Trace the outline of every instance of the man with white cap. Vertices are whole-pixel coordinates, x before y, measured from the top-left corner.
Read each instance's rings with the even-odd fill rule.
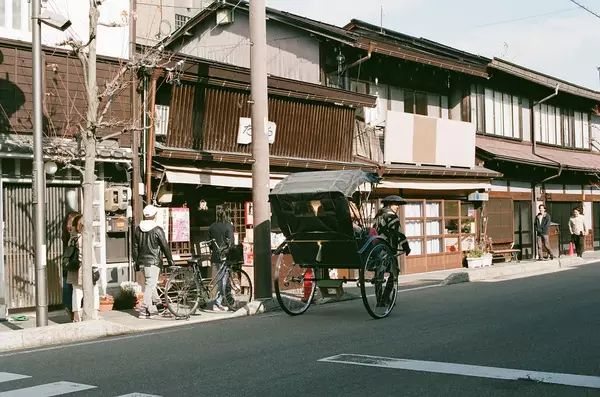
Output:
[[[169,266],[173,265],[173,261],[171,251],[163,230],[154,220],[159,209],[152,205],[147,205],[143,210],[144,219],[135,230],[133,242],[133,259],[135,263],[136,271],[143,271],[145,279],[144,292],[144,299],[139,316],[141,318],[150,318],[150,316],[158,312],[155,303],[159,301],[158,293],[156,288],[161,266],[162,268],[162,253],[166,258]]]

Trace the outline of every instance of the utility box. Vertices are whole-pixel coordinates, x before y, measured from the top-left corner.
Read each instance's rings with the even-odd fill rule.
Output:
[[[129,227],[128,218],[125,216],[112,216],[107,218],[107,226],[106,230],[108,233],[123,232],[127,232]]]
[[[112,186],[105,189],[104,197],[105,205],[105,211],[109,212],[126,211],[129,204],[129,196],[130,198],[129,189],[127,186]]]

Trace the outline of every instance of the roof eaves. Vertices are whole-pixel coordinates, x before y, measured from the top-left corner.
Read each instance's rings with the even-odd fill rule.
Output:
[[[600,101],[600,92],[588,89],[548,75],[526,68],[498,58],[494,58],[489,65],[490,68],[499,70],[505,73],[551,88],[555,88],[559,84],[559,90],[576,96],[582,97],[596,101]]]

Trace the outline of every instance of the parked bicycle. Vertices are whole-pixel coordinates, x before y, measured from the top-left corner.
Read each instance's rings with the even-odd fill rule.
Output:
[[[217,294],[218,286],[225,274],[229,276],[226,283],[225,294],[222,301],[229,309],[235,311],[250,302],[252,298],[252,283],[247,273],[242,269],[243,257],[241,246],[217,247],[224,262],[212,278],[203,278],[202,273],[202,257],[189,259],[187,267],[174,266],[165,286],[165,299],[168,310],[175,316],[181,318],[186,318],[195,313],[199,307],[206,308],[209,303],[213,301]],[[209,247],[216,244],[215,240],[209,240],[199,244],[205,247]]]

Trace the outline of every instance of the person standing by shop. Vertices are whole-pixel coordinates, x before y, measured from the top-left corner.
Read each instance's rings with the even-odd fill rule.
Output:
[[[83,216],[78,214],[73,221],[73,227],[71,237],[68,244],[77,246],[77,251],[79,266],[77,270],[69,270],[67,273],[67,283],[72,286],[72,311],[73,313],[72,322],[78,322],[82,320],[81,314],[83,305],[83,266],[88,265],[83,263],[82,258],[83,246],[82,248]],[[99,318],[99,287],[96,279],[93,283],[93,302],[94,311],[91,318],[95,320]],[[94,251],[92,251],[92,268],[96,266],[96,261]]]
[[[75,219],[82,215],[76,211],[71,211],[66,215],[62,231],[63,253],[65,253],[71,239],[75,233]],[[67,282],[68,271],[64,265],[62,271],[63,279],[63,289],[62,300],[65,310],[69,316],[71,321],[73,321],[74,317],[72,309],[72,298],[73,290],[72,285]]]
[[[223,263],[222,250],[231,246],[234,242],[234,229],[233,225],[230,221],[230,217],[228,212],[222,209],[218,209],[216,213],[216,221],[211,224],[209,228],[209,238],[215,241],[215,244],[211,245],[211,253],[212,271],[213,279],[217,277],[217,295],[212,306],[214,311],[228,311],[227,307],[222,305],[222,300],[226,293],[226,289],[228,280],[228,274],[223,267]]]
[[[554,257],[549,247],[549,228],[551,223],[551,219],[550,215],[546,211],[546,207],[543,203],[538,206],[539,212],[536,217],[535,222],[535,227],[537,246],[537,254],[538,260],[544,260],[544,250],[548,254],[550,259],[553,259]]]
[[[173,261],[172,254],[163,229],[154,221],[158,212],[158,208],[152,205],[147,205],[143,210],[144,219],[135,230],[134,234],[132,254],[136,271],[143,271],[145,281],[144,284],[144,298],[143,303],[140,308],[139,318],[149,318],[153,315],[159,313],[156,304],[159,300],[157,288],[158,279],[162,265],[162,254],[167,260],[168,266],[173,266]]]
[[[572,214],[569,220],[569,230],[571,234],[571,240],[575,245],[575,249],[578,257],[582,258],[583,249],[584,245],[585,235],[587,235],[587,226],[585,222],[585,217],[581,213],[581,212],[578,208],[574,208]]]

